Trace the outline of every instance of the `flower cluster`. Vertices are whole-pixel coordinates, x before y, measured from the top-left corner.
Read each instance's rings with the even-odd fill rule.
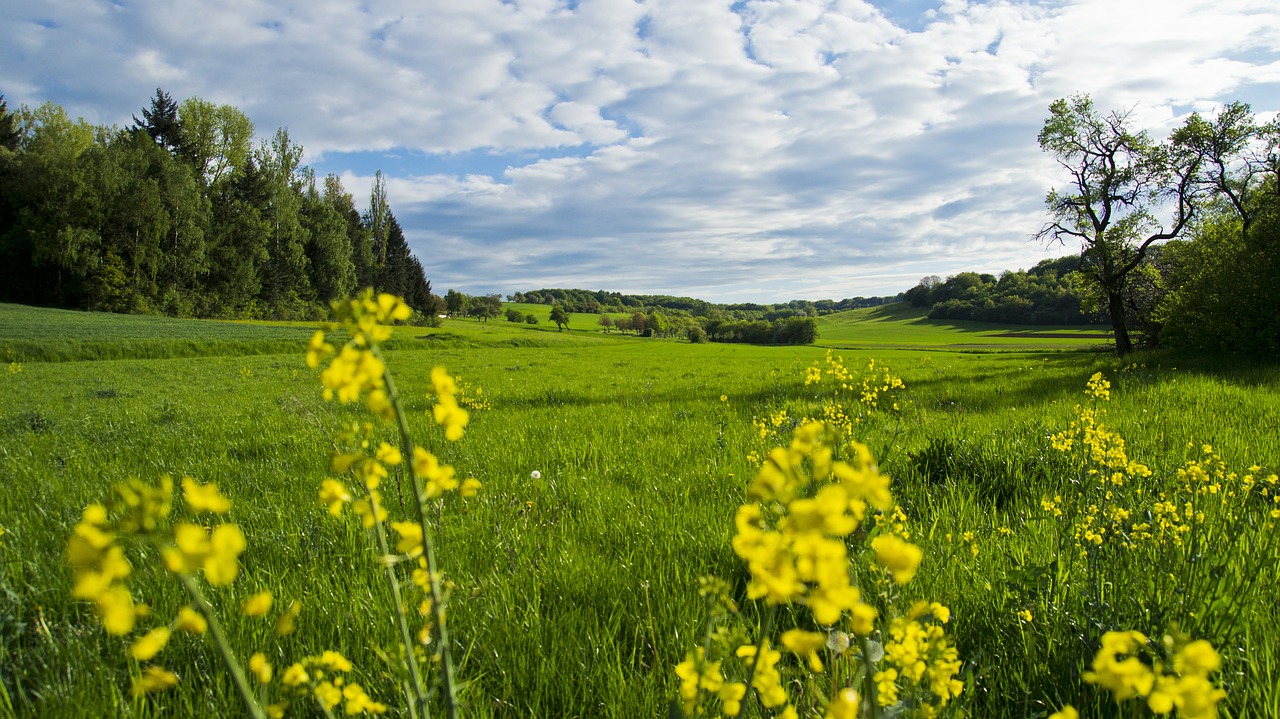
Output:
[[[846,448],[851,461],[833,460],[828,426],[814,422],[797,428],[791,446],[772,449],[748,491],[748,502],[739,508],[735,522],[734,552],[747,563],[751,576],[747,596],[774,604],[805,602],[820,625],[835,625],[846,610],[858,618],[858,627],[867,630],[875,614],[850,583],[849,562],[844,538],[856,531],[870,509],[886,511],[892,508],[888,477],[879,473],[866,447],[853,442]],[[919,549],[893,536],[881,535],[872,542],[877,556],[901,583],[907,581],[920,561]]]
[[[343,675],[352,671],[352,663],[336,651],[324,651],[321,655],[309,656],[291,665],[283,672],[280,681],[285,687],[303,696],[310,694],[321,706],[328,716],[335,707],[341,705],[346,715],[387,713],[387,706],[370,698],[360,684],[348,682]],[[270,665],[260,658],[255,674],[261,683],[270,682],[272,674]],[[284,711],[288,703],[273,705],[273,714]]]
[[[890,706],[910,697],[910,706],[931,708],[922,713],[928,714],[934,709],[944,706],[963,691],[963,683],[954,678],[962,666],[957,650],[946,635],[943,626],[950,620],[950,611],[938,602],[928,603],[922,601],[916,603],[906,615],[894,619],[891,623],[887,640],[884,645],[885,667],[873,676],[877,689],[877,701],[882,706]]]
[[[168,572],[188,577],[202,574],[210,586],[230,585],[239,575],[239,556],[245,548],[245,537],[237,525],[224,522],[210,529],[203,522],[183,521],[171,522],[174,482],[166,475],[154,486],[133,478],[116,486],[110,507],[97,503],[87,506],[67,542],[66,557],[75,574],[73,596],[93,602],[97,615],[108,633],[123,636],[131,634],[140,620],[154,621],[155,616],[149,606],[136,602],[126,582],[133,568],[125,554],[125,542],[145,542],[158,551]],[[153,626],[131,643],[128,653],[138,661],[150,661],[163,650],[176,630],[201,635],[208,627],[205,608],[182,607],[170,621]],[[181,479],[183,501],[194,515],[217,515],[226,513],[232,505],[213,484],[201,485],[189,476]],[[132,687],[136,696],[176,685],[177,676],[161,667],[150,667]]]
[[[1164,637],[1163,643],[1166,654],[1172,654],[1172,661],[1167,666],[1153,656],[1147,637],[1140,632],[1131,630],[1106,632],[1089,670],[1083,674],[1085,680],[1108,690],[1118,703],[1137,698],[1145,699],[1148,708],[1155,714],[1164,715],[1176,710],[1182,719],[1211,719],[1217,716],[1217,705],[1226,694],[1212,682],[1209,676],[1219,669],[1221,662],[1219,655],[1209,642],[1202,640],[1179,643],[1169,636]]]
[[[408,320],[412,310],[399,298],[385,293],[375,296],[371,289],[357,297],[332,303],[334,313],[349,334],[349,340],[335,353],[334,345],[327,343],[324,331],[317,331],[310,341],[306,355],[307,366],[315,369],[328,358],[333,357],[321,373],[324,399],[336,399],[343,404],[354,402],[364,396],[367,408],[389,422],[395,417],[386,389],[385,366],[376,347],[391,337],[390,322]]]
[[[857,442],[842,442],[840,428],[824,422],[808,422],[796,428],[789,446],[773,447],[764,460],[736,514],[732,547],[749,569],[747,596],[775,608],[782,605],[803,605],[823,632],[794,627],[780,633],[779,643],[811,676],[831,672],[831,682],[844,682],[860,675],[867,684],[862,695],[855,686],[841,687],[822,702],[828,718],[857,716],[862,696],[878,695],[880,706],[898,705],[896,711],[930,715],[960,693],[964,685],[954,678],[962,665],[943,628],[950,613],[940,604],[918,603],[907,615],[893,619],[883,648],[876,639],[880,612],[851,580],[855,560],[865,552],[890,588],[908,583],[924,558],[922,550],[909,541],[905,515],[892,499],[889,477],[880,473],[868,448]],[[757,642],[730,641],[722,658],[712,660],[702,648],[688,654],[676,671],[681,680],[681,703],[686,715],[702,713],[708,701],[727,716],[736,716],[747,693],[754,691],[761,705],[776,717],[797,717],[802,707],[791,703],[784,675],[783,651],[771,647],[772,635],[767,630]],[[730,681],[729,661],[742,668],[742,682]],[[736,613],[731,601],[716,604]]]

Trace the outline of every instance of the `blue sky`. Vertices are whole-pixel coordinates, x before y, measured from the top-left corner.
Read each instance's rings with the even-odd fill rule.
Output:
[[[268,2],[264,0],[49,0],[0,6],[0,91],[12,106],[53,101],[93,123],[126,125],[160,86],[180,100],[192,96],[241,108],[265,138],[285,126],[319,174],[336,173],[363,206],[376,170],[387,175],[390,203],[436,290],[504,293],[554,286],[689,295],[715,301],[777,301],[894,294],[926,275],[1024,268],[1075,248],[1047,248],[1028,239],[1044,223],[1043,194],[1066,180],[1034,140],[1052,99],[1087,92],[1103,108],[1132,108],[1136,122],[1160,138],[1192,111],[1207,113],[1232,100],[1248,101],[1264,120],[1280,110],[1280,9],[1273,0],[1057,0],[1045,3],[900,0],[430,0]]]

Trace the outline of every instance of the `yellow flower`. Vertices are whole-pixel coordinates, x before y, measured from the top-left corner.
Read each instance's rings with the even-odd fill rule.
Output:
[[[178,683],[178,677],[174,673],[157,666],[148,666],[142,676],[133,682],[131,692],[134,697],[138,697],[148,693],[159,691],[173,687]]]
[[[1031,623],[1033,620],[1033,615],[1029,609],[1023,609],[1016,614],[1022,623]]]
[[[273,674],[273,667],[266,659],[262,652],[258,652],[251,655],[248,665],[249,669],[253,673],[260,683],[266,684],[271,681]]]
[[[1047,719],[1079,719],[1079,715],[1076,709],[1070,705],[1066,705],[1060,710],[1050,715]]]
[[[860,702],[860,698],[857,692],[851,688],[844,688],[829,704],[825,719],[857,719]]]
[[[471,497],[476,495],[481,487],[481,482],[473,477],[469,477],[462,482],[458,493],[463,497]]]
[[[386,705],[371,700],[359,684],[348,684],[343,689],[343,696],[346,700],[344,710],[346,714],[351,715],[362,713],[381,714],[387,711]]]
[[[312,337],[309,343],[306,355],[306,362],[308,366],[313,369],[317,368],[321,362],[334,352],[334,347],[325,341],[325,335],[323,331],[317,331]]]
[[[230,509],[231,501],[221,495],[216,484],[212,483],[201,485],[189,476],[182,478],[184,496],[191,509],[196,512],[224,513]]]
[[[341,702],[343,692],[327,680],[318,685],[314,689],[314,694],[319,703],[327,710],[332,708]]]
[[[746,685],[738,682],[725,682],[718,691],[718,696],[722,703],[722,711],[725,716],[734,717],[739,715],[741,711],[741,701],[744,697],[746,692]]]
[[[170,637],[170,630],[166,627],[159,627],[152,630],[134,642],[130,648],[130,653],[133,658],[142,661],[150,660],[163,649]]]
[[[245,538],[239,527],[233,524],[224,524],[217,527],[213,532],[209,542],[210,550],[203,566],[207,582],[215,587],[229,584],[237,577],[239,568],[238,556],[246,547]]]
[[[243,604],[242,609],[243,613],[247,616],[256,617],[264,616],[271,608],[273,602],[272,593],[268,590],[256,593],[247,598]]]
[[[195,634],[204,634],[207,630],[207,622],[205,616],[188,606],[181,609],[175,621],[175,627],[180,630]]]
[[[813,672],[823,672],[823,665],[818,653],[826,644],[826,637],[823,633],[805,631],[797,629],[792,629],[783,633],[780,640],[784,646],[795,654],[807,660]]]
[[[330,650],[325,650],[318,659],[319,663],[333,671],[348,672],[352,670],[352,664],[338,652]]]
[[[323,480],[319,495],[321,504],[326,505],[330,514],[337,517],[341,512],[343,505],[352,501],[352,497],[343,483],[335,479],[328,478]]]
[[[402,460],[402,455],[399,449],[386,442],[381,442],[376,452],[376,459],[380,462],[387,465],[398,465]]]
[[[294,687],[304,684],[310,681],[310,677],[301,663],[294,663],[287,668],[282,677],[282,682],[285,686]]]
[[[871,545],[876,554],[877,561],[892,573],[895,581],[899,584],[904,584],[913,578],[923,558],[923,551],[917,546],[904,541],[897,536],[885,534],[878,536],[872,540]]]
[[[391,522],[391,527],[401,536],[396,545],[396,551],[414,558],[423,552],[423,534],[421,525],[415,522]]]

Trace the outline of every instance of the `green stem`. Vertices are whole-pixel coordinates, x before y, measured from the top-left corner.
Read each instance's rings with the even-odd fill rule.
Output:
[[[870,659],[870,649],[869,640],[867,636],[858,635],[859,645],[863,656],[864,672],[864,694],[868,699],[868,705],[871,709],[871,717],[874,719],[881,716],[881,709],[878,699],[878,693],[876,683],[874,679],[874,666]]]
[[[266,714],[256,699],[243,670],[233,652],[213,608],[207,600],[195,579],[189,575],[178,574],[179,580],[197,608],[206,619],[210,633],[239,692],[246,708],[254,719],[267,719]]]
[[[418,519],[423,535],[423,555],[426,560],[432,606],[434,640],[439,653],[447,719],[457,719],[458,707],[457,690],[446,619],[444,595],[434,549],[434,542],[431,527],[427,520],[426,497],[422,481],[413,467],[413,446],[406,416],[400,403],[397,390],[390,372],[386,369],[384,376],[388,397],[394,409],[401,438],[401,453],[408,466],[408,474],[412,478],[416,502]],[[381,361],[381,354],[376,345],[372,350]],[[407,648],[411,653],[412,647]]]
[[[415,719],[418,715],[417,706],[421,704],[424,714],[429,715],[427,691],[424,687],[414,651],[412,632],[408,625],[407,614],[400,589],[400,582],[396,575],[394,566],[390,563],[384,563],[384,570],[388,586],[392,595],[397,625],[405,655],[410,685],[413,691],[415,701],[410,702],[410,714]],[[391,556],[383,522],[377,520],[379,505],[366,485],[366,491],[369,497],[378,547],[381,557]]]
[[[764,623],[761,629],[761,635],[756,647],[756,652],[752,660],[750,669],[745,683],[747,691],[753,696],[758,696],[759,691],[752,693],[754,676],[763,654],[765,646],[769,640],[778,611],[778,605],[771,605],[765,617]],[[756,702],[750,702],[749,706],[754,707]]]

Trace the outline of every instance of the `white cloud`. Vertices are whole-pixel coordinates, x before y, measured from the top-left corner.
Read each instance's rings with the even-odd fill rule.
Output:
[[[1265,115],[1280,109],[1280,12],[1270,0],[1168,0],[1159,4],[1074,0],[1046,5],[1018,2],[811,0],[648,0],[384,2],[362,6],[338,0],[278,4],[252,0],[172,4],[157,0],[58,0],[0,9],[2,91],[11,104],[51,99],[94,122],[126,123],[159,84],[180,98],[196,95],[242,108],[265,134],[284,125],[323,171],[338,171],[355,196],[366,197],[371,173],[334,164],[351,152],[393,152],[405,158],[527,157],[502,170],[401,168],[388,177],[392,205],[437,288],[506,292],[553,285],[690,294],[713,299],[766,300],[893,293],[925,274],[1027,267],[1048,253],[1026,239],[1043,223],[1042,193],[1061,178],[1034,143],[1050,100],[1075,92],[1090,92],[1101,107],[1134,108],[1134,118],[1160,136],[1189,112],[1243,98]]]

